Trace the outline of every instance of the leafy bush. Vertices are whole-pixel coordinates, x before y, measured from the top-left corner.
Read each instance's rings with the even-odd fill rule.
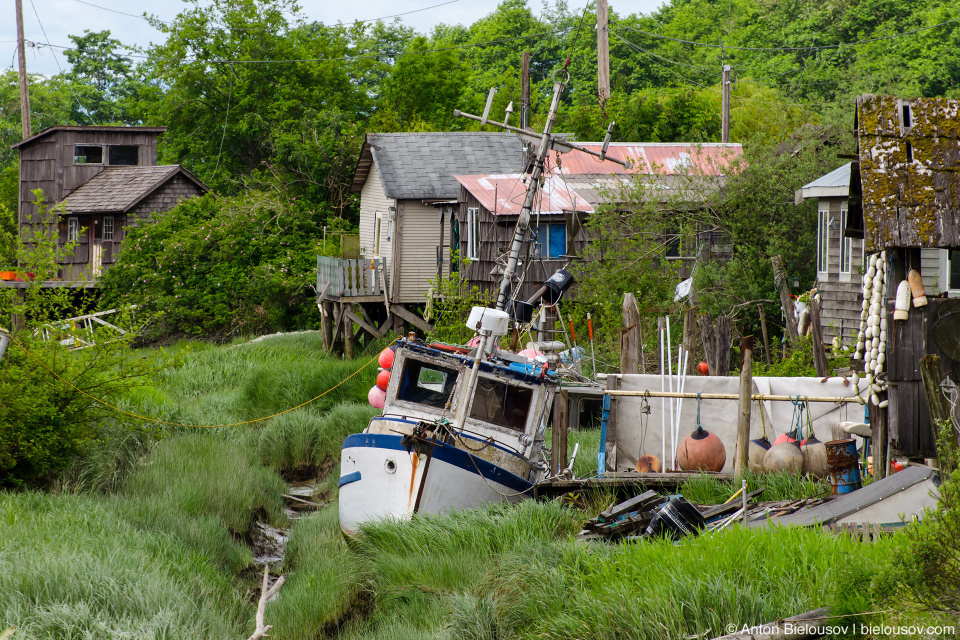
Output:
[[[205,336],[224,339],[230,336],[307,328],[319,325],[319,316],[310,286],[315,280],[318,218],[273,192],[249,191],[240,197],[217,199],[211,195],[187,201],[152,222],[130,230],[115,265],[100,278],[106,305],[138,304],[151,318],[145,338],[149,340],[181,335]]]

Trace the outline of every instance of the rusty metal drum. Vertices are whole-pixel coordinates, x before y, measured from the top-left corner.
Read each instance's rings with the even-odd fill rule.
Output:
[[[832,486],[834,494],[844,494],[849,493],[862,487],[856,441],[852,439],[843,439],[825,443],[828,471],[828,478]]]

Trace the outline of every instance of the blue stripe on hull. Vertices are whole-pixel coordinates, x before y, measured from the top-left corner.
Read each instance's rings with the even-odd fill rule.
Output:
[[[503,469],[487,461],[471,455],[464,451],[450,445],[434,442],[433,457],[447,463],[480,476],[516,491],[525,491],[533,487],[530,482]],[[356,447],[368,447],[406,451],[401,443],[402,437],[397,435],[360,433],[348,436],[344,441],[343,450]]]

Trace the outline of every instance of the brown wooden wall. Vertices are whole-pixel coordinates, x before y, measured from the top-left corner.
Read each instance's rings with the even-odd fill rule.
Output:
[[[479,260],[473,261],[462,275],[470,286],[478,286],[482,291],[495,292],[499,289],[500,275],[491,275],[498,257],[507,254],[512,243],[518,216],[499,215],[495,217],[485,208],[466,189],[462,188],[457,218],[460,230],[459,256],[466,257],[467,245],[467,208],[476,208],[480,209],[480,235]],[[556,271],[576,258],[555,260],[533,259],[526,261],[520,272],[524,277],[517,299],[527,299]],[[574,226],[571,215],[561,215],[542,216],[541,223],[566,221],[568,230],[568,254],[581,257],[586,244],[586,237],[582,227],[585,216],[579,213],[577,229],[571,242],[570,233]],[[575,298],[577,286],[575,285],[564,297]],[[530,235],[521,252],[521,259],[525,258]]]
[[[138,221],[147,219],[152,213],[164,213],[174,208],[180,201],[197,197],[203,194],[200,188],[181,174],[177,174],[171,179],[134,207],[128,213],[128,225],[136,228]]]
[[[934,430],[930,423],[928,406],[922,385],[919,364],[920,358],[928,354],[939,355],[942,371],[955,381],[960,381],[960,363],[943,353],[932,334],[938,318],[953,313],[960,314],[960,299],[928,298],[928,305],[920,308],[911,307],[907,321],[895,323],[892,319],[894,300],[889,301],[887,310],[888,326],[894,327],[888,348],[888,375],[890,382],[889,401],[889,431],[892,448],[905,457],[936,457],[936,448]]]

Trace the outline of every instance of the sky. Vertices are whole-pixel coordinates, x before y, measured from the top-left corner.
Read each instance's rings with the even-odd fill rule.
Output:
[[[115,11],[141,16],[145,11],[163,20],[173,19],[185,4],[140,0],[23,0],[24,40],[63,46],[71,45],[68,35],[82,35],[84,31],[111,30],[111,36],[127,45],[145,45],[161,41],[162,35],[141,18],[119,14]],[[363,0],[359,1],[301,0],[300,4],[305,20],[325,23],[348,22],[371,19],[414,11],[400,18],[402,22],[426,34],[438,23],[470,24],[495,10],[500,0]],[[9,1],[4,2],[6,16],[0,20],[0,66],[17,69],[14,3]],[[62,51],[45,47],[33,48],[27,45],[27,68],[30,73],[55,74],[68,66]],[[609,0],[610,8],[621,15],[652,12],[663,4],[663,0]],[[528,4],[539,14],[540,0],[528,0]],[[571,0],[571,12],[584,4]],[[449,2],[442,6],[433,6],[445,1]]]

